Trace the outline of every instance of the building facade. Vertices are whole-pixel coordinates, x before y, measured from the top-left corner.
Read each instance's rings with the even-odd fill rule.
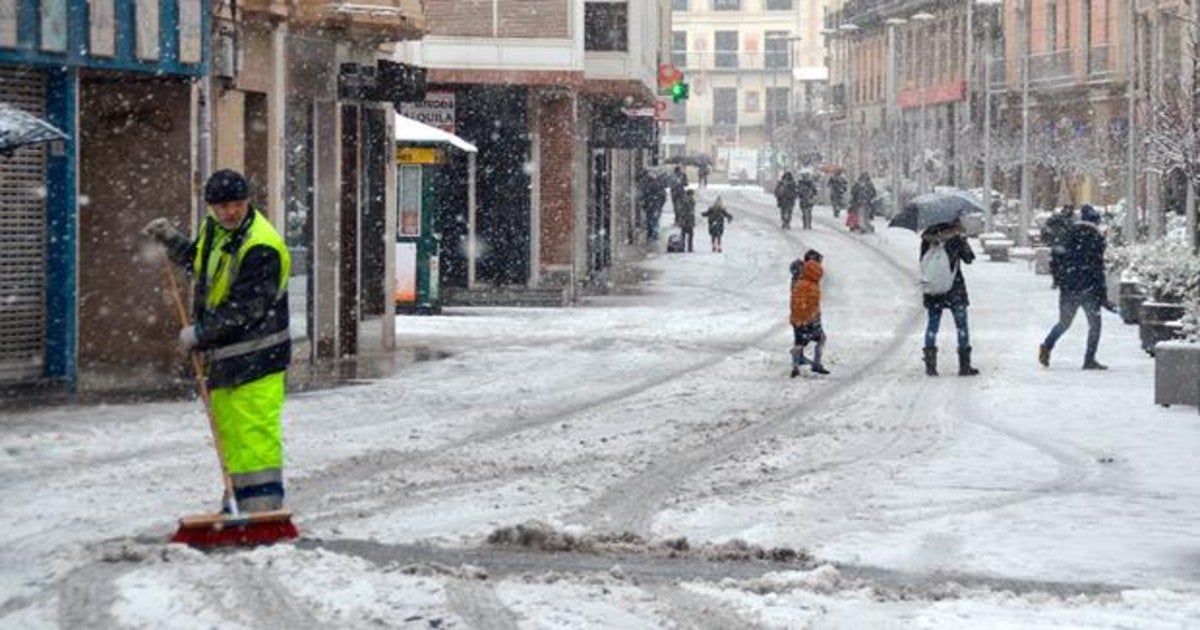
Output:
[[[827,27],[836,115],[834,144],[847,164],[884,176],[896,159],[903,196],[940,185],[981,186],[984,166],[990,159],[994,186],[1015,197],[1020,195],[1022,100],[1028,96],[1032,193],[1034,207],[1050,208],[1066,202],[1113,202],[1123,194],[1121,183],[1128,115],[1125,21],[1120,13],[1129,6],[1116,0],[1008,0],[970,3],[862,0],[845,3],[831,18]],[[1025,90],[1020,70],[1028,50],[1029,87]],[[991,129],[989,156],[985,155],[983,137],[986,120]]]
[[[450,106],[446,129],[478,146],[477,208],[468,216],[466,194],[450,191],[441,213],[443,283],[450,287],[574,287],[589,281],[602,282],[613,264],[614,248],[629,242],[627,226],[637,219],[633,173],[648,161],[656,136],[652,117],[640,121],[626,113],[654,106],[656,69],[669,15],[665,1],[496,0],[487,4],[434,0],[427,1],[429,36],[400,48],[395,58],[429,68],[429,93]]]
[[[730,156],[749,154],[760,168],[781,167],[786,163],[824,161],[827,70],[821,32],[832,2],[791,0],[674,0],[670,62],[682,71],[690,88],[690,100],[671,108],[671,122],[663,136],[667,155],[708,154],[716,163],[717,172],[730,170]],[[750,179],[758,179],[758,173],[749,173]],[[734,159],[744,165],[744,157]]]
[[[243,170],[251,182],[251,200],[285,236],[293,253],[292,304],[293,335],[298,358],[316,361],[358,354],[360,321],[378,316],[382,321],[382,345],[389,345],[395,333],[382,296],[390,295],[386,225],[394,223],[394,175],[391,169],[390,97],[348,91],[350,66],[375,68],[387,43],[422,35],[424,16],[415,0],[372,0],[345,7],[316,2],[252,2],[215,8],[206,1],[109,0],[98,2],[5,2],[0,10],[0,100],[17,104],[61,127],[70,139],[0,157],[0,214],[22,216],[21,222],[3,222],[0,236],[22,254],[0,259],[0,280],[16,299],[6,304],[0,336],[0,384],[64,385],[69,390],[153,387],[179,374],[180,360],[173,340],[179,327],[165,293],[164,262],[138,232],[147,221],[164,215],[185,231],[195,231],[206,211],[200,192],[206,175],[219,167]]]

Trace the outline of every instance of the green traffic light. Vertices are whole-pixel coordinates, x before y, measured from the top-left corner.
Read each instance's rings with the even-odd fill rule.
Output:
[[[689,95],[689,88],[687,84],[683,82],[675,82],[671,88],[671,94],[674,102],[678,102],[681,100],[687,99]]]

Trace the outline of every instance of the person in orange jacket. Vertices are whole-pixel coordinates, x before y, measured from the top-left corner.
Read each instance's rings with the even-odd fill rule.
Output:
[[[809,249],[801,260],[794,261],[791,266],[792,280],[790,307],[790,322],[793,327],[794,337],[794,345],[791,350],[792,362],[791,378],[799,375],[801,366],[809,363],[813,372],[819,374],[827,374],[831,373],[822,365],[822,354],[826,338],[821,321],[820,300],[820,282],[823,275],[822,256],[817,250]],[[809,342],[815,343],[813,357],[810,362],[804,355],[805,348]]]

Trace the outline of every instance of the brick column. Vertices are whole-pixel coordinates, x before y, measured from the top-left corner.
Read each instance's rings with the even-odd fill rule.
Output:
[[[541,97],[537,126],[540,143],[540,248],[538,264],[544,272],[546,284],[561,285],[568,283],[572,254],[572,239],[574,216],[574,185],[584,185],[573,181],[573,147],[575,132],[575,97],[566,93],[553,93]]]

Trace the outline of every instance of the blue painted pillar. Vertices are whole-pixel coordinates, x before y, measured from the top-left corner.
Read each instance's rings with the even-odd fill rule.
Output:
[[[69,140],[49,145],[47,153],[47,214],[46,341],[45,366],[46,376],[63,383],[74,391],[77,382],[78,334],[77,308],[78,294],[77,276],[78,206],[78,99],[79,95],[78,70],[74,68],[55,68],[47,71],[47,119],[68,135]]]

